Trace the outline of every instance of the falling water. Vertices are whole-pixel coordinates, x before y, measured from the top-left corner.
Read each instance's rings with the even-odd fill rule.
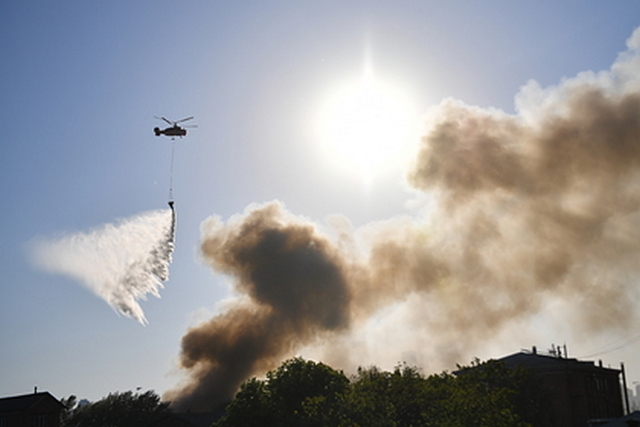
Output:
[[[134,319],[144,325],[148,323],[139,302],[150,294],[159,298],[163,282],[168,280],[174,245],[175,223],[175,209],[166,209],[147,212],[98,227],[87,232],[70,233],[58,238],[42,239],[33,242],[31,249],[32,258],[35,264],[48,272],[60,274],[73,278],[102,298],[116,311]]]

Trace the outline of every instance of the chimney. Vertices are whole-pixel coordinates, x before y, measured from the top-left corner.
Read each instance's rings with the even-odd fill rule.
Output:
[[[533,346],[532,349],[532,353],[533,355],[537,355],[537,350],[536,346]]]
[[[34,386],[34,394],[37,394],[37,386]]]

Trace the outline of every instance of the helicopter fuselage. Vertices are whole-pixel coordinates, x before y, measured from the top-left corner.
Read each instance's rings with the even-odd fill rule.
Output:
[[[157,127],[154,128],[154,132],[156,136],[164,135],[172,137],[176,137],[177,136],[181,137],[186,136],[187,132],[187,130],[177,125],[176,125],[163,129],[161,129]]]

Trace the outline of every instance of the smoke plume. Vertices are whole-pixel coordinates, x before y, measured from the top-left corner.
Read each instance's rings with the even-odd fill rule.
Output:
[[[640,252],[640,29],[628,40],[628,49],[606,73],[587,72],[545,90],[530,81],[516,97],[517,115],[475,107],[448,98],[427,113],[425,132],[407,181],[429,201],[419,216],[398,218],[352,230],[345,219],[333,219],[333,231],[322,233],[314,224],[288,214],[278,202],[254,207],[225,224],[213,218],[203,224],[202,256],[214,270],[232,276],[238,296],[226,304],[222,313],[188,331],[182,342],[181,365],[189,374],[188,383],[168,394],[177,409],[206,410],[231,397],[243,380],[275,366],[283,358],[308,348],[335,366],[374,363],[384,353],[391,353],[399,362],[408,348],[450,365],[473,355],[473,349],[511,328],[539,322],[550,306],[559,307],[573,334],[594,334],[631,327],[638,319]],[[371,333],[378,342],[374,346],[366,340]]]
[[[134,319],[144,325],[148,322],[138,301],[150,294],[160,298],[159,290],[163,287],[161,282],[168,280],[175,230],[175,211],[171,209],[148,212],[111,224],[106,224],[88,232],[77,232],[54,239],[36,241],[32,247],[32,256],[36,265],[49,272],[62,274],[77,280],[107,302],[116,311]]]
[[[182,390],[169,393],[166,397],[178,408],[202,411],[232,396],[242,381],[252,374],[271,367],[290,351],[328,333],[344,330],[349,326],[348,310],[350,295],[341,258],[326,238],[321,236],[313,226],[286,214],[279,204],[271,204],[251,210],[244,216],[224,224],[214,217],[203,225],[203,241],[201,247],[204,258],[213,268],[236,278],[236,289],[244,295],[224,313],[190,330],[182,341],[181,366],[191,370],[194,381]]]

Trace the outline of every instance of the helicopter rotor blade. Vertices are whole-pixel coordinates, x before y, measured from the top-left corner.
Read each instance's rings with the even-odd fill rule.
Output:
[[[164,121],[171,125],[174,125],[175,123],[170,121],[170,120],[166,119],[168,118],[163,117],[153,116],[156,118]]]
[[[194,116],[191,116],[177,121],[173,123],[175,123],[175,124],[184,122],[190,120],[194,118]]]
[[[196,128],[199,126],[197,125],[185,125],[181,127],[185,128]]]

